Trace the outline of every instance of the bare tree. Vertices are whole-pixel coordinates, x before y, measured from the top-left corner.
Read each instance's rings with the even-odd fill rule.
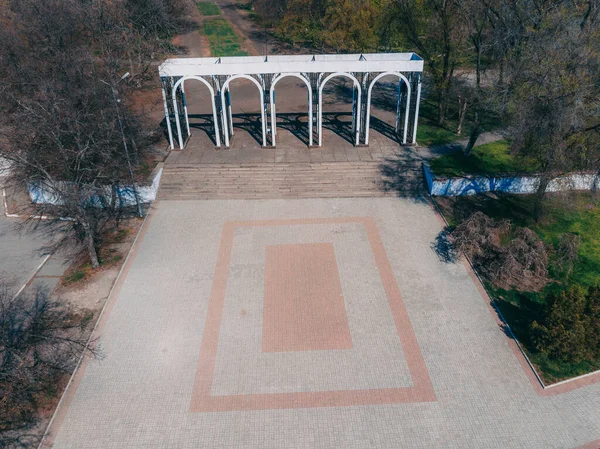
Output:
[[[428,0],[421,2],[413,0],[394,0],[395,7],[389,17],[399,26],[399,31],[410,45],[423,56],[431,78],[438,105],[438,121],[440,125],[445,122],[449,105],[451,91],[456,69],[460,66],[466,52],[467,32],[460,14],[464,0]]]
[[[506,67],[506,85],[500,85],[499,106],[508,125],[507,134],[515,151],[538,162],[541,176],[536,195],[535,217],[541,219],[542,206],[550,180],[558,175],[576,170],[598,169],[600,146],[600,58],[600,28],[598,18],[598,2],[557,0],[538,2],[531,0],[511,1],[505,0],[490,8],[496,18],[495,46]]]
[[[527,228],[517,228],[513,233],[511,223],[505,220],[497,222],[481,212],[477,212],[456,227],[451,235],[453,243],[457,250],[468,256],[482,274],[497,286],[502,288],[509,289],[513,288],[524,291],[538,291],[548,283],[548,255],[545,245],[534,232]],[[502,242],[508,239],[508,243]]]
[[[7,145],[0,148],[0,154],[12,163],[11,177],[13,184],[25,182],[30,190],[40,196],[39,201],[27,206],[28,223],[34,228],[42,228],[50,233],[71,231],[73,236],[84,243],[94,267],[100,264],[97,248],[101,231],[114,215],[123,198],[119,197],[120,186],[134,183],[128,168],[130,162],[129,151],[124,152],[118,113],[114,107],[109,87],[103,89],[94,78],[65,69],[71,76],[67,92],[57,90],[49,95],[36,95],[35,99],[12,97],[16,104],[10,115],[14,123],[9,129],[11,139]],[[141,146],[140,128],[133,115],[129,114],[125,119],[127,134],[126,140],[137,139]],[[80,82],[79,90],[73,85]]]
[[[74,368],[82,352],[89,351],[93,355],[98,355],[97,351],[87,347],[91,314],[71,312],[63,303],[49,299],[45,291],[39,289],[32,295],[22,295],[15,298],[10,284],[0,281],[0,447],[34,447],[40,438],[33,429],[38,421],[40,408],[47,407],[60,393],[61,385],[65,385],[65,380]]]
[[[127,100],[144,79],[146,71],[159,48],[158,41],[176,28],[172,17],[159,28],[150,17],[142,20],[142,6],[134,2],[83,2],[76,0],[50,0],[43,2],[31,0],[18,0],[10,3],[2,18],[7,26],[0,28],[0,92],[4,101],[0,104],[0,156],[12,162],[12,184],[26,185],[37,194],[45,195],[23,212],[31,218],[27,222],[34,228],[42,227],[50,233],[69,233],[87,249],[92,264],[95,268],[101,261],[98,248],[103,227],[118,215],[125,200],[123,186],[135,186],[136,170],[148,148],[148,128],[143,117],[130,106]],[[185,0],[163,0],[164,11],[170,11]],[[126,67],[134,71],[128,81],[117,83]],[[136,16],[136,23],[128,22],[131,16]]]

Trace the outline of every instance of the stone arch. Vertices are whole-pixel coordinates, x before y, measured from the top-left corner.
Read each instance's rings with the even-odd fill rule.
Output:
[[[276,109],[274,95],[276,84],[282,79],[288,77],[294,77],[303,81],[308,90],[308,124],[309,146],[312,146],[313,142],[313,135],[312,131],[313,125],[313,116],[312,93],[312,87],[310,81],[300,73],[280,73],[275,78],[272,83],[270,90],[271,113],[272,133],[272,145],[276,146]]]
[[[410,108],[411,88],[408,79],[402,74],[398,72],[383,72],[374,78],[369,87],[367,97],[366,121],[365,130],[365,145],[369,145],[369,135],[370,127],[372,91],[377,81],[386,76],[396,76],[407,85],[407,91],[406,108],[404,126],[403,139],[402,143],[405,144],[407,140],[408,124]]]
[[[176,92],[180,85],[183,91],[183,85],[186,80],[196,80],[201,82],[208,87],[211,95],[212,108],[215,133],[215,138],[216,146],[220,147],[220,133],[217,114],[214,90],[210,83],[200,76],[192,75],[181,77],[174,85],[172,91],[172,95],[176,120],[176,123],[180,148],[183,149],[183,142],[181,130],[181,126],[179,116],[176,98]],[[189,134],[189,121],[186,108],[185,110],[186,122],[188,129],[188,136]]]
[[[362,90],[360,83],[351,73],[343,72],[335,72],[326,77],[321,83],[319,87],[318,98],[319,105],[318,118],[319,146],[322,146],[322,91],[327,82],[336,77],[345,77],[353,80],[354,84],[358,91],[358,96],[356,128],[356,139],[355,144],[358,145],[360,136],[360,117]]]
[[[222,104],[225,105],[225,91],[229,89],[229,84],[236,79],[245,79],[249,80],[255,84],[259,90],[261,115],[262,130],[263,146],[266,146],[266,126],[265,119],[264,96],[264,91],[262,85],[253,76],[242,74],[234,75],[228,78],[223,85],[221,92],[221,96]],[[225,146],[229,146],[229,138],[230,136],[227,122],[228,120],[225,106],[222,108],[225,140]]]

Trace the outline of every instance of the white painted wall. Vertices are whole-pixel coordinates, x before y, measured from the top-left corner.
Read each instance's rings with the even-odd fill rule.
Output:
[[[536,192],[539,185],[540,178],[536,175],[524,176],[487,177],[481,176],[471,176],[452,178],[446,178],[436,177],[427,164],[423,164],[425,176],[430,194],[436,196],[452,196],[473,195],[488,192],[501,192],[517,194],[531,194]],[[547,192],[553,192],[575,190],[592,190],[600,187],[600,178],[597,174],[585,173],[575,173],[558,177],[549,182]]]
[[[155,201],[164,167],[160,166],[153,172],[153,176],[149,184],[136,185],[138,196],[141,203],[150,203]],[[61,204],[61,200],[52,191],[53,189],[34,183],[29,183],[27,185],[31,201],[36,204],[53,204],[57,205]],[[124,186],[120,188],[120,197],[122,206],[129,206],[136,205],[135,195],[132,186]],[[110,188],[108,185],[106,188],[107,193],[107,197],[110,197]]]
[[[10,162],[4,158],[0,157],[0,179],[4,177],[8,176],[10,167]]]

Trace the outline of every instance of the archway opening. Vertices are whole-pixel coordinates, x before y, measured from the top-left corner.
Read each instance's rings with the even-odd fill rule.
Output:
[[[273,81],[272,95],[271,124],[272,144],[294,146],[298,139],[307,146],[312,145],[312,128],[311,124],[312,104],[312,93],[309,89],[310,83],[300,75],[283,74]]]
[[[264,115],[263,90],[259,88],[258,81],[254,82],[248,78],[242,77],[234,76],[223,86],[224,106],[225,119],[227,120],[230,137],[230,141],[229,145],[232,146],[231,140],[234,136],[242,142],[237,145],[243,146],[250,143],[257,143],[260,145],[265,145],[265,130]],[[251,140],[246,139],[249,136]]]
[[[323,146],[326,141],[330,144],[341,145],[349,143],[355,146],[358,142],[357,127],[360,115],[361,91],[358,82],[352,75],[339,73],[330,75],[321,82],[320,106],[319,117],[321,122],[320,127],[319,145]]]
[[[214,119],[213,101],[212,94],[206,85],[198,79],[190,78],[183,81],[183,86],[190,130],[194,137],[194,143],[202,147],[209,145],[218,145],[216,137],[218,133],[217,126]]]
[[[406,79],[398,74],[394,73],[382,73],[374,78],[370,83],[367,98],[367,114],[365,134],[365,143],[369,143],[374,138],[381,136],[399,143],[406,143],[410,96],[411,92]]]

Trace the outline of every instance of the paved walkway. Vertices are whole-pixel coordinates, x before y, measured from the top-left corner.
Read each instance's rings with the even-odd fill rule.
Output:
[[[49,292],[53,291],[66,268],[64,256],[47,257],[44,252],[44,247],[48,245],[47,240],[40,235],[24,232],[19,232],[16,227],[19,222],[18,218],[6,217],[0,189],[0,280],[6,280],[13,284],[15,292],[22,290],[32,292],[39,286],[43,287]]]
[[[262,148],[256,138],[253,127],[240,127],[236,133],[231,149],[216,149],[211,139],[213,131],[200,127],[192,130],[192,135],[185,149],[172,151],[166,161],[166,165],[181,164],[215,164],[284,163],[309,162],[314,163],[327,162],[364,162],[393,160],[420,161],[422,156],[420,148],[405,147],[375,129],[371,133],[370,147],[356,147],[341,134],[326,126],[324,136],[324,145],[320,148],[308,148],[306,144],[306,136],[297,136],[298,131],[306,131],[303,127],[295,125],[278,130],[277,137],[278,141],[277,148]],[[351,116],[341,115],[341,122],[349,131]],[[257,121],[245,118],[250,122],[256,125]],[[377,123],[387,127],[383,122],[373,120]]]
[[[162,201],[157,204],[133,258],[120,281],[100,330],[105,359],[85,365],[55,420],[54,448],[120,448],[460,448],[574,448],[596,440],[589,448],[600,447],[600,382],[546,398],[537,393],[465,266],[440,262],[430,247],[442,225],[428,204],[401,198],[368,199],[253,200],[235,201]]]

